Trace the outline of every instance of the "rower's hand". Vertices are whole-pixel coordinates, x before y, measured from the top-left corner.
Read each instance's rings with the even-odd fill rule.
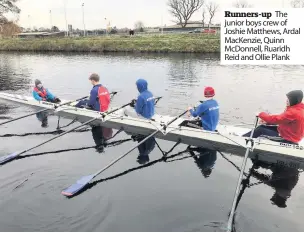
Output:
[[[188,112],[187,116],[190,117],[191,117],[191,115],[190,110],[194,108],[191,107],[188,107]]]
[[[56,97],[54,100],[55,103],[60,103],[62,101],[60,99]]]
[[[133,99],[130,104],[131,107],[134,108],[136,103],[136,101],[137,100]]]

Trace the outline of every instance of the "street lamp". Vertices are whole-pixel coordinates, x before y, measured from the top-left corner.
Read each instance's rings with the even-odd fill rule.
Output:
[[[31,30],[31,24],[30,15],[28,15],[29,26],[30,32]]]
[[[106,22],[107,18],[103,18],[105,19],[105,26],[106,24],[105,29],[105,35],[107,35],[107,20]]]
[[[84,34],[84,38],[86,35],[85,23],[84,16],[84,3],[82,3],[82,8],[83,18],[83,22]]]
[[[52,13],[50,9],[50,30],[52,30],[52,25],[53,27],[52,22]]]
[[[63,4],[64,2],[64,11],[66,26],[66,36],[70,35],[69,34],[68,29],[67,17],[66,10],[66,0],[64,0]]]

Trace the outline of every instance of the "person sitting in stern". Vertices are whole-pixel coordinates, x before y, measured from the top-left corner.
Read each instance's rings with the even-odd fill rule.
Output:
[[[104,112],[108,110],[110,103],[110,94],[107,88],[99,83],[100,82],[100,78],[98,74],[94,73],[88,78],[93,86],[92,90],[91,90],[89,99],[82,100],[77,103],[75,107],[81,108],[85,108],[90,109],[101,112]]]
[[[204,101],[195,109],[191,107],[188,108],[189,111],[188,116],[198,117],[201,119],[198,121],[187,121],[185,126],[193,127],[190,125],[194,125],[198,127],[208,131],[215,131],[217,127],[219,120],[219,106],[217,102],[214,98],[215,94],[215,90],[211,87],[206,87],[204,91],[204,95],[206,99],[205,101]]]
[[[33,93],[33,97],[38,101],[45,101],[55,103],[60,103],[61,101],[61,100],[53,95],[48,89],[44,88],[41,81],[37,79],[35,81],[35,86],[32,93]]]
[[[265,124],[259,126],[255,129],[253,134],[253,138],[256,138],[262,136],[280,137],[282,138],[281,142],[291,143],[292,144],[296,144],[300,142],[304,137],[304,104],[302,103],[303,97],[303,92],[300,90],[295,90],[286,94],[287,98],[286,102],[287,108],[282,114],[278,115],[270,115],[264,112],[258,114],[258,116],[262,121],[260,122]],[[251,135],[251,131],[243,135],[244,137],[248,137]]]

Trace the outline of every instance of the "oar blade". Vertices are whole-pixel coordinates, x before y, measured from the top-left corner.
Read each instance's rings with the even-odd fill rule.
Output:
[[[8,162],[14,160],[17,156],[18,158],[19,152],[15,152],[11,154],[6,156],[0,157],[0,165],[2,165]]]
[[[73,196],[82,190],[94,177],[94,175],[91,175],[83,177],[76,182],[76,183],[65,189],[60,193],[63,195],[69,197]]]

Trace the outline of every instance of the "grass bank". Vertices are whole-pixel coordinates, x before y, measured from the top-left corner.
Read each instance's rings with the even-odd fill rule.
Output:
[[[104,37],[69,38],[18,39],[0,39],[0,51],[15,51],[52,52],[150,52],[167,53],[171,52],[190,53],[220,53],[220,39],[219,35],[189,34],[161,34],[159,35],[140,35],[131,37],[129,36],[121,36],[117,35]]]

